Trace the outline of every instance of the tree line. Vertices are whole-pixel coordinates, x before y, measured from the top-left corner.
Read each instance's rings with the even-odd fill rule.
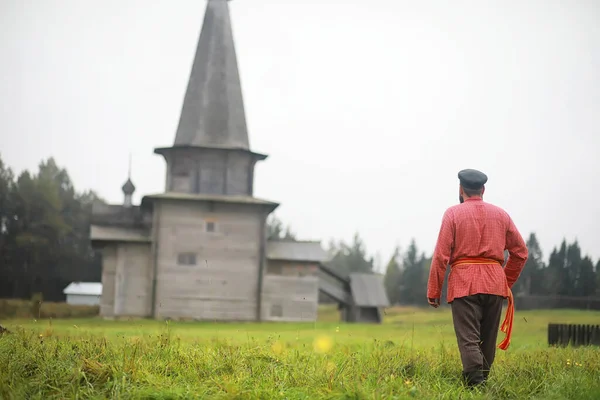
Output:
[[[41,162],[35,174],[25,171],[16,176],[0,157],[0,298],[29,298],[40,293],[45,301],[63,301],[63,288],[73,281],[101,281],[101,259],[91,247],[89,237],[91,208],[94,201],[104,201],[90,189],[78,193],[65,169],[58,166],[53,157]],[[576,297],[600,296],[600,259],[595,264],[590,257],[583,255],[577,241],[568,244],[566,240],[552,249],[546,262],[534,232],[527,239],[529,254],[525,269],[512,291],[517,295],[571,296]],[[397,247],[387,263],[384,273],[384,284],[388,297],[393,304],[424,304],[431,257],[418,249],[413,239],[404,253]],[[343,276],[354,272],[377,273],[374,257],[368,254],[364,241],[357,232],[349,243],[331,240],[327,247],[330,257],[327,265]],[[273,215],[269,218],[267,237],[296,240],[296,234]],[[445,298],[446,284],[441,295]]]
[[[577,241],[570,243],[563,239],[560,245],[553,248],[546,263],[535,233],[531,233],[526,241],[529,253],[525,266],[518,280],[512,289],[515,296],[558,296],[585,297],[600,296],[600,259],[594,264],[590,256],[583,256]],[[398,249],[388,262],[385,273],[384,282],[390,302],[397,304],[423,304],[426,294],[426,289],[431,259],[423,254],[419,256],[416,244],[413,240],[405,253],[401,255]],[[449,272],[448,267],[441,300],[445,299],[446,293],[447,279]]]
[[[59,301],[64,299],[63,290],[71,281],[101,281],[101,267],[100,260],[90,246],[89,231],[92,202],[100,198],[92,191],[77,192],[66,170],[59,167],[52,158],[41,162],[36,173],[25,171],[16,176],[0,157],[0,298],[21,298],[28,299],[38,296],[40,300]]]

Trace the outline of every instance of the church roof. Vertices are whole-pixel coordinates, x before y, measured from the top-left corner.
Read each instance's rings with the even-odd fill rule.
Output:
[[[135,242],[151,242],[148,232],[140,229],[112,226],[90,225],[90,239],[93,241],[112,241]]]
[[[202,28],[198,42],[184,99],[174,145],[179,146],[192,146],[222,148],[232,148],[249,150],[249,141],[241,85],[227,0],[208,0]]]
[[[121,204],[106,204],[99,201],[95,201],[92,206],[91,223],[95,225],[132,227],[136,226],[143,225],[144,216],[140,207],[141,206],[136,206],[126,207]]]
[[[166,192],[162,193],[147,195],[142,198],[142,204],[146,204],[149,199],[176,200],[201,201],[210,202],[210,201],[237,204],[262,205],[269,206],[275,208],[280,204],[251,196],[231,195],[205,194],[199,193]]]
[[[296,241],[275,240],[267,242],[267,259],[276,260],[316,262],[322,263],[328,259],[328,254],[321,246],[320,242],[316,241]]]
[[[189,150],[210,150],[214,152],[223,151],[232,152],[241,152],[251,154],[256,160],[260,161],[265,160],[268,156],[264,154],[249,150],[239,148],[211,147],[203,146],[189,145],[183,144],[185,145],[176,145],[169,147],[160,147],[154,149],[154,153],[157,154],[164,155],[168,153],[179,152],[179,154],[184,153]]]

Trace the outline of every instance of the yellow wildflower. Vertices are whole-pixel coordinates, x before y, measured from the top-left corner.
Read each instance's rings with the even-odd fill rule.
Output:
[[[283,351],[283,346],[281,342],[277,341],[272,345],[272,349],[275,354],[281,354]]]
[[[313,345],[314,345],[314,350],[319,353],[326,353],[330,351],[333,345],[333,344],[330,338],[325,336],[321,336],[321,337],[316,338]]]

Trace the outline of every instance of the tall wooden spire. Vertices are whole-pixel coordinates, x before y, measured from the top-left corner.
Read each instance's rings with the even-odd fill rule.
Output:
[[[181,113],[174,146],[187,145],[207,147],[230,148],[249,150],[249,143],[242,92],[227,0],[208,0],[201,33],[199,38]]]
[[[240,79],[228,5],[228,0],[208,0],[202,28],[196,50],[182,107],[173,147],[155,149],[155,153],[162,154],[167,162],[166,191],[203,194],[238,195],[252,196],[254,180],[254,169],[256,162],[263,160],[268,156],[252,152],[250,148]]]

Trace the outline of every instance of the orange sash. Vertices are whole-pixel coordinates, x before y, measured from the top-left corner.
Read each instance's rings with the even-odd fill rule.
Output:
[[[502,350],[507,350],[510,344],[514,318],[514,300],[512,292],[510,288],[508,288],[508,305],[506,314],[500,330],[505,334],[505,339],[497,346]],[[471,265],[494,264],[501,264],[496,260],[485,258],[463,258],[454,262],[451,266],[451,269],[458,265],[468,264]]]

